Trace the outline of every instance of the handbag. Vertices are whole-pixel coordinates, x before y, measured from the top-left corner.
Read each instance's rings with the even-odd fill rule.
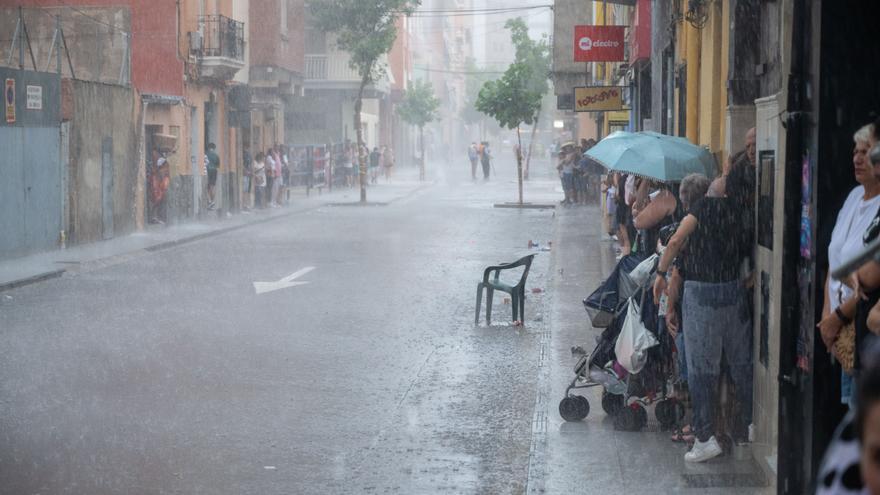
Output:
[[[831,351],[835,358],[841,365],[843,371],[849,375],[852,375],[854,366],[855,356],[855,327],[853,321],[843,326],[840,331],[837,339],[832,346]],[[853,211],[847,230],[847,238],[849,237],[856,214]],[[843,296],[842,289],[839,289],[837,294],[839,303],[843,304]]]
[[[832,353],[841,365],[843,371],[852,376],[855,357],[855,324],[851,322],[842,327],[835,342],[832,347]]]

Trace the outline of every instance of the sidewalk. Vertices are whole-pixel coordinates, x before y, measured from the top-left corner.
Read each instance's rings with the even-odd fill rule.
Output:
[[[611,271],[616,262],[613,243],[602,240],[601,216],[597,206],[583,207],[557,208],[556,229],[552,265],[554,280],[547,306],[551,331],[541,354],[547,354],[548,365],[539,368],[539,378],[536,419],[543,415],[543,426],[533,427],[533,440],[528,493],[731,493],[742,494],[774,493],[775,489],[767,486],[758,466],[749,459],[741,460],[726,456],[701,464],[686,464],[683,459],[687,446],[669,441],[670,432],[661,431],[650,407],[648,424],[642,432],[615,431],[612,420],[601,408],[601,387],[575,391],[587,397],[591,406],[589,416],[582,422],[564,422],[558,412],[558,404],[574,375],[573,368],[579,356],[572,356],[571,347],[579,345],[589,354],[600,331],[592,328],[581,302]]]
[[[208,215],[190,222],[169,226],[150,226],[145,230],[103,241],[75,246],[65,249],[46,252],[8,260],[0,261],[0,292],[61,276],[68,272],[73,272],[97,265],[106,266],[122,262],[136,255],[160,250],[288,216],[333,204],[358,203],[360,196],[359,188],[335,188],[331,193],[326,190],[321,194],[314,188],[308,197],[304,188],[292,189],[290,205],[277,209],[254,210],[248,213]],[[389,203],[405,198],[430,185],[430,181],[418,182],[418,169],[402,169],[387,184],[380,178],[379,183],[368,187],[367,196],[369,203]]]

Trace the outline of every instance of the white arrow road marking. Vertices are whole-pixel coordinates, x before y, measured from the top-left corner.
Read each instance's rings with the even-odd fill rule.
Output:
[[[314,270],[316,267],[306,267],[288,276],[283,278],[276,282],[252,282],[257,295],[291,287],[309,284],[311,282],[303,281],[296,281],[296,279]]]

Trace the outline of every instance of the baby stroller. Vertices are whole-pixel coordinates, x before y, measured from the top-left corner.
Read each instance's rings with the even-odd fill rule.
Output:
[[[559,404],[560,415],[567,421],[578,421],[587,417],[590,409],[588,400],[583,396],[572,394],[572,390],[603,386],[602,409],[613,418],[616,430],[637,431],[646,426],[648,417],[645,407],[655,403],[655,415],[662,428],[668,429],[682,420],[685,413],[683,405],[668,395],[669,384],[674,377],[674,368],[672,360],[673,340],[663,332],[658,332],[657,307],[654,303],[651,291],[657,262],[656,255],[647,259],[633,255],[623,258],[607,280],[583,302],[594,328],[604,328],[591,354],[582,357],[574,367],[575,374]],[[638,304],[641,311],[643,325],[656,337],[657,344],[649,349],[644,367],[636,373],[629,373],[617,360],[615,346],[626,319],[630,304]]]

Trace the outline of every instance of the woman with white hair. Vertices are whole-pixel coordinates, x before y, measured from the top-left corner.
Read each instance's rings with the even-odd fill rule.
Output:
[[[828,311],[817,326],[827,349],[832,349],[843,328],[851,323],[855,328],[855,338],[854,369],[858,370],[860,362],[859,355],[864,346],[863,342],[871,333],[867,326],[868,313],[873,305],[880,299],[880,263],[870,262],[862,266],[852,279],[840,283],[842,292],[849,295],[834,308]],[[880,197],[880,185],[878,185],[878,167],[871,165],[868,154],[877,141],[874,124],[869,124],[858,130],[853,137],[855,144],[853,151],[853,165],[857,177],[871,175],[864,187],[863,200],[869,192]],[[842,249],[847,250],[840,259],[840,263],[848,259],[877,237],[880,232],[876,225],[875,218],[880,217],[880,209],[876,205],[867,211],[867,218],[864,226],[860,225],[851,235],[856,238],[848,240],[853,246],[846,245]],[[828,249],[829,265],[835,254],[836,245],[832,244]],[[857,187],[847,200],[858,194],[861,189]],[[853,386],[844,375],[844,388],[848,385]],[[835,268],[831,265],[828,272]],[[857,179],[861,183],[866,179]],[[833,287],[829,281],[829,288]],[[829,293],[826,297],[834,295]]]
[[[872,166],[866,155],[873,145],[873,125],[865,125],[853,135],[854,147],[852,163],[854,175],[858,185],[852,189],[840,210],[836,220],[828,250],[829,268],[825,283],[823,314],[823,321],[834,313],[837,320],[843,322],[836,313],[840,311],[839,307],[848,299],[853,296],[853,289],[848,285],[848,281],[832,278],[830,274],[863,248],[863,235],[880,207],[880,179],[874,175]],[[852,393],[852,378],[845,369],[841,372],[841,402],[849,405]]]

